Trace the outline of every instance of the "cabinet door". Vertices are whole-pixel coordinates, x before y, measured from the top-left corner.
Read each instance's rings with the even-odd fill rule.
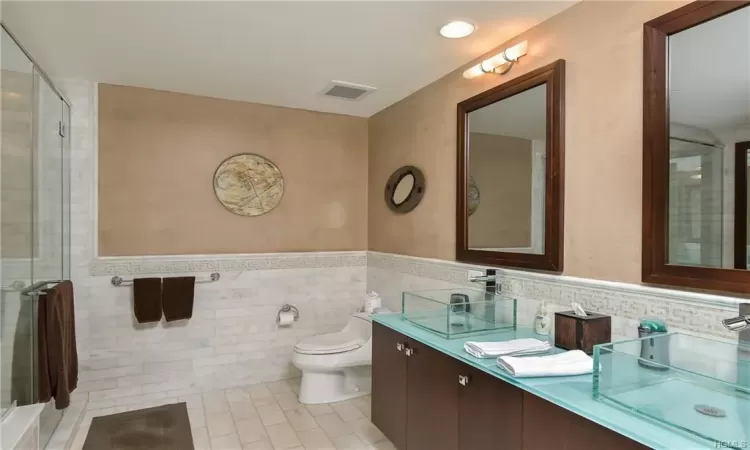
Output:
[[[523,391],[507,383],[470,366],[462,364],[459,374],[461,381],[459,391],[459,449],[464,450],[496,450],[500,449],[515,450],[520,450],[522,446]]]
[[[460,363],[451,357],[432,349],[425,345],[410,339],[408,343],[408,377],[407,426],[407,450],[458,450],[458,374]]]
[[[404,352],[407,341],[406,337],[399,333],[377,323],[373,322],[372,357],[372,377],[371,420],[396,447],[401,450],[406,450],[407,400],[407,358]]]
[[[523,450],[541,450],[545,449],[566,450],[597,450],[601,449],[614,450],[643,450],[649,448],[630,439],[538,397],[532,394],[524,392],[523,407]]]

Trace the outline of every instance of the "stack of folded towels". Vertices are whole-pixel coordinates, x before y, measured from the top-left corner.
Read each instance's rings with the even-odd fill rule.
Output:
[[[497,359],[497,363],[499,367],[515,377],[539,377],[568,376],[588,374],[593,372],[593,359],[581,350],[572,350],[563,353],[546,356],[528,357],[502,356]]]
[[[465,342],[464,347],[466,352],[478,358],[496,358],[500,356],[516,356],[533,354],[546,352],[551,348],[548,342],[530,338],[498,342]]]

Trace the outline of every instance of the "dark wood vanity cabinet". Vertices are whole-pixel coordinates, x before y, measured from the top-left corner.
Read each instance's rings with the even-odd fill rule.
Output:
[[[412,450],[457,450],[459,425],[458,373],[460,362],[419,342],[409,339],[407,343],[407,401],[407,449]]]
[[[404,352],[407,341],[406,337],[399,333],[377,323],[373,323],[372,356],[373,361],[372,370],[372,392],[371,411],[372,421],[391,441],[399,449],[406,449],[407,399],[407,358]]]
[[[641,450],[645,447],[623,436],[416,341],[378,323],[373,323],[372,408],[372,422],[401,450],[526,450],[561,449],[580,450],[605,448],[615,450]]]
[[[485,450],[506,449],[521,449],[523,401],[523,391],[492,376],[470,366],[460,363],[460,376],[465,377],[459,391],[459,449]]]
[[[399,449],[420,450],[458,450],[458,444],[458,361],[379,324],[373,324],[373,342],[372,421]]]
[[[649,448],[628,438],[577,415],[530,393],[523,392],[523,450],[549,449],[572,450],[597,450],[603,448],[610,450],[644,450]]]

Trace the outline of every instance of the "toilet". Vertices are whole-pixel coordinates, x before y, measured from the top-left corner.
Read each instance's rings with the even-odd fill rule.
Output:
[[[372,337],[372,324],[368,313],[357,313],[352,315],[343,330],[339,332],[314,336],[303,339],[295,346],[292,362],[302,373],[299,402],[305,404],[313,404],[337,402],[369,394],[371,390]]]

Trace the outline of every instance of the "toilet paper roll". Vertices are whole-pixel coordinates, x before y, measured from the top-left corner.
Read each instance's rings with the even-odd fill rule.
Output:
[[[288,312],[280,312],[279,315],[279,326],[287,326],[291,325],[294,321],[294,312],[290,311]]]

